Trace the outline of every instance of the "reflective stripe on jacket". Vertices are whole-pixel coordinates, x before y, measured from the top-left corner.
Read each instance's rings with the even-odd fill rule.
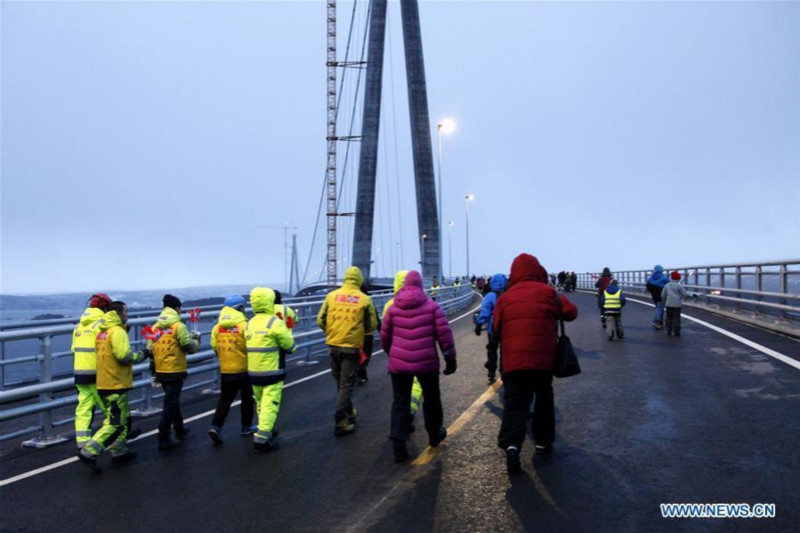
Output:
[[[274,314],[284,321],[289,329],[293,329],[297,323],[297,316],[295,312],[292,308],[287,305],[281,304],[274,304]]]
[[[604,300],[603,307],[606,309],[617,310],[622,307],[621,298],[621,290],[617,290],[612,294],[605,290],[603,293]]]
[[[264,313],[258,313],[248,321],[245,332],[245,336],[247,355],[247,369],[252,385],[268,385],[276,383],[285,378],[285,354],[294,352],[296,348],[292,334],[284,322],[275,315]]]
[[[87,308],[84,312],[79,323],[73,331],[71,350],[74,355],[74,378],[76,384],[92,384],[96,382],[97,362],[95,340],[99,331],[98,322],[105,314],[102,310],[95,308]]]

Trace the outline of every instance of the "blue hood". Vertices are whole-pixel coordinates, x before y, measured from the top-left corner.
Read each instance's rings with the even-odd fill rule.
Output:
[[[613,284],[609,284],[606,290],[609,294],[615,294],[620,290],[618,286]]]
[[[491,277],[490,282],[490,287],[492,291],[497,292],[501,292],[505,289],[507,282],[507,277],[503,274],[496,274]]]

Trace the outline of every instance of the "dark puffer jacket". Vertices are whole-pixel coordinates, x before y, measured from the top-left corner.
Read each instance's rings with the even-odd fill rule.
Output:
[[[578,308],[569,300],[547,284],[547,273],[536,258],[528,254],[521,254],[515,258],[512,264],[508,288],[498,299],[493,318],[495,341],[500,343],[504,373],[520,370],[553,370],[557,347],[557,318],[572,322],[578,315]],[[560,309],[557,297],[561,302]]]

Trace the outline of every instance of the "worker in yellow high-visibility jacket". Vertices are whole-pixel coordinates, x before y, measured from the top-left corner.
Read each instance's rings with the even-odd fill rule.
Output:
[[[253,444],[255,453],[262,453],[272,450],[278,433],[276,423],[282,397],[283,384],[286,375],[285,354],[294,352],[296,348],[292,334],[284,322],[274,314],[274,305],[275,293],[271,288],[257,287],[250,292],[250,303],[255,316],[248,321],[245,331],[245,338],[247,354],[247,368],[255,399],[258,416],[258,428],[254,436]]]
[[[103,402],[97,392],[96,380],[97,368],[97,360],[95,344],[95,338],[99,330],[97,326],[99,321],[103,316],[112,300],[109,296],[102,292],[92,295],[78,325],[73,329],[71,350],[74,355],[74,379],[78,394],[78,402],[75,412],[75,432],[77,445],[79,449],[90,440],[92,433],[91,429],[95,407],[102,411],[104,407]]]

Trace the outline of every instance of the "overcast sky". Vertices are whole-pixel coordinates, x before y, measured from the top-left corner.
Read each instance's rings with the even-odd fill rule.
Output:
[[[550,270],[598,271],[607,265],[614,270],[800,258],[800,3],[796,1],[712,2],[460,2],[422,2],[420,9],[434,153],[438,120],[455,119],[458,129],[443,139],[443,219],[456,225],[444,234],[444,271],[459,274],[465,273],[465,194],[475,194],[469,213],[471,267],[474,273],[506,272],[517,253],[532,252]],[[284,279],[283,231],[259,226],[295,226],[304,271],[320,200],[326,164],[325,2],[209,2],[203,1],[53,2],[3,1],[0,5],[1,172],[0,293],[88,291],[219,284],[278,283]],[[390,276],[397,267],[418,268],[419,254],[399,3],[389,2],[373,274]],[[351,68],[344,91],[339,134],[347,134],[357,71]],[[352,144],[341,211],[353,210],[357,146]],[[353,3],[339,2],[339,59],[343,58]],[[317,279],[324,260],[324,231],[319,231],[308,277]],[[340,242],[345,265],[349,264],[352,224],[344,218]],[[354,40],[360,46],[368,3],[357,3]],[[346,146],[339,146],[342,167]]]

